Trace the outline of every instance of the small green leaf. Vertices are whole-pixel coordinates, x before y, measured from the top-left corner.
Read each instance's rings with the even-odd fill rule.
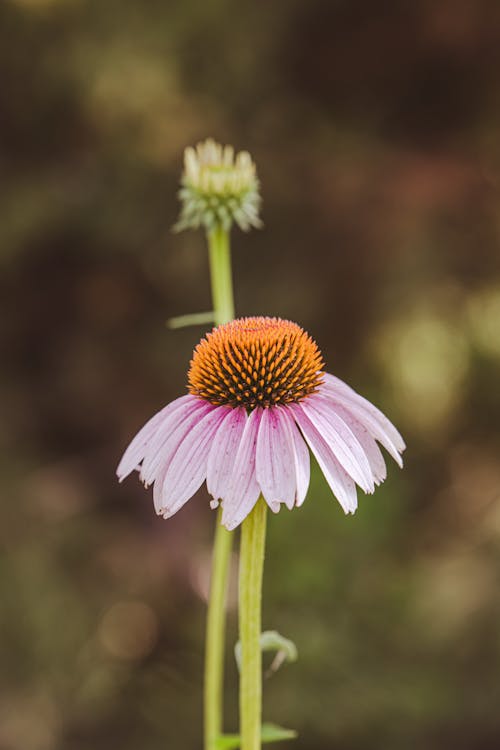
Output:
[[[276,631],[264,631],[260,637],[260,647],[262,652],[271,651],[276,651],[276,655],[270,667],[265,676],[268,677],[279,669],[284,662],[295,662],[298,657],[297,647],[291,640],[286,638]],[[240,670],[241,658],[241,645],[239,640],[235,646],[234,652],[238,668]]]
[[[261,737],[262,744],[267,743],[271,743],[297,738],[297,731],[286,729],[271,723],[262,724]],[[220,736],[216,742],[216,750],[237,750],[240,746],[240,736],[236,734],[226,734]]]
[[[265,723],[262,727],[262,733],[261,737],[263,743],[268,743],[281,741],[289,739],[293,739],[298,736],[296,731],[294,730],[287,729],[271,723]]]
[[[226,734],[218,737],[216,741],[215,746],[216,750],[234,750],[240,747],[240,736],[236,734]]]
[[[214,323],[214,311],[205,312],[188,314],[171,318],[165,322],[170,329],[176,329],[189,326],[199,325],[203,325],[207,323]]]

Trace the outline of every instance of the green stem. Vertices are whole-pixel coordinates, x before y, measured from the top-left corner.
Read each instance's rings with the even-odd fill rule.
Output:
[[[217,738],[222,734],[223,711],[224,646],[225,642],[225,610],[227,585],[232,543],[232,532],[227,531],[221,524],[221,512],[219,511],[216,526],[212,562],[211,586],[207,618],[206,633],[204,704],[205,722],[204,726],[205,750],[215,750]]]
[[[231,264],[229,233],[220,227],[211,230],[208,234],[210,269],[212,292],[216,326],[234,319],[234,309]]]
[[[212,562],[211,584],[207,618],[206,634],[204,701],[204,750],[215,750],[218,737],[222,734],[223,722],[223,695],[226,595],[233,535],[223,527],[221,521],[221,511],[219,511],[216,524]],[[221,229],[213,229],[208,235],[210,270],[215,323],[219,325],[232,319],[234,314],[229,233]]]
[[[239,622],[241,650],[240,689],[240,726],[241,750],[261,750],[262,680],[262,660],[260,643],[261,629],[261,615],[262,583],[264,562],[267,507],[262,496],[241,526],[241,541],[239,586]]]

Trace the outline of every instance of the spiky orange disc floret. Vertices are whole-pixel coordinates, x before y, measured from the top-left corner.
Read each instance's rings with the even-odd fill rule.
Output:
[[[216,405],[243,406],[249,411],[258,406],[267,408],[274,405],[300,401],[316,390],[322,379],[323,359],[317,345],[307,333],[295,323],[277,318],[263,317],[249,317],[236,320],[214,329],[204,337],[195,349],[188,374],[188,391]]]

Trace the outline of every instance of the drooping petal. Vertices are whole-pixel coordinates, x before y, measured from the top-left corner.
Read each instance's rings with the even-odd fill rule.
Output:
[[[227,409],[226,415],[218,428],[213,440],[208,457],[207,470],[207,489],[214,499],[211,507],[216,507],[220,499],[225,497],[229,489],[233,465],[247,419],[246,410],[242,407]]]
[[[357,507],[356,484],[339,463],[328,444],[310,419],[298,404],[292,404],[288,407],[293,413],[296,421],[317,461],[332,491],[337,498],[345,513],[354,513]]]
[[[321,391],[313,395],[315,399],[327,415],[333,410],[347,425],[361,446],[369,464],[374,483],[378,485],[383,482],[387,475],[387,471],[384,458],[375,440],[363,423],[358,420],[351,412],[339,403],[332,400],[328,393],[326,395]]]
[[[255,476],[255,458],[256,444],[262,409],[257,408],[252,411],[246,421],[236,455],[234,459],[229,487],[222,500],[223,513],[222,522],[230,531],[238,526],[253,508],[260,494],[260,489]]]
[[[369,401],[360,395],[340,379],[326,372],[320,390],[326,391],[364,423],[375,439],[382,443],[400,466],[403,466],[399,454],[404,451],[406,446],[402,437],[398,431],[385,415]]]
[[[364,425],[349,411],[338,403],[334,403],[334,407],[339,416],[347,423],[361,445],[368,459],[372,472],[374,481],[377,485],[384,481],[387,475],[387,470],[384,458],[375,440]]]
[[[169,463],[163,480],[159,482],[160,486],[157,490],[161,496],[161,502],[158,510],[166,519],[176,513],[195,493],[206,478],[208,457],[213,438],[227,411],[224,407],[212,407],[185,435]]]
[[[296,504],[299,508],[303,503],[306,497],[309,488],[310,480],[310,457],[307,445],[295,424],[291,426],[294,449],[294,454],[297,486],[296,491]]]
[[[328,401],[314,394],[298,404],[330,447],[337,460],[345,470],[360,486],[366,492],[371,493],[374,489],[373,475],[366,455],[358,440],[348,426],[330,405]]]
[[[164,511],[164,503],[163,490],[165,478],[170,466],[171,462],[185,439],[204,417],[212,412],[217,408],[213,405],[209,404],[209,408],[203,411],[196,410],[185,416],[183,421],[179,423],[163,446],[161,452],[162,459],[153,478],[153,500],[156,512],[161,515]]]
[[[212,404],[192,396],[186,396],[184,401],[169,413],[160,426],[148,445],[142,464],[140,475],[141,479],[146,486],[155,481],[159,474],[168,464],[186,433],[208,412],[214,409]]]
[[[292,415],[286,407],[277,407],[280,411],[282,415],[282,420],[288,429],[293,450],[296,485],[295,503],[298,508],[304,502],[310,482],[310,459],[308,447],[298,428]]]
[[[290,510],[293,506],[295,501],[296,485],[293,447],[285,419],[280,409],[274,408],[264,409],[261,417],[256,446],[256,477],[265,500],[273,511],[277,513],[281,502],[285,503]]]
[[[125,451],[116,471],[119,481],[123,481],[131,472],[139,468],[140,464],[144,458],[148,446],[153,437],[164,420],[182,404],[190,400],[190,396],[183,396],[170,403],[157,413],[143,426],[132,440]]]

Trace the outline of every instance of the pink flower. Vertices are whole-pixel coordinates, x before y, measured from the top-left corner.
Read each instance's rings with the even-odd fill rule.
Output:
[[[188,393],[172,402],[150,419],[134,438],[125,452],[117,470],[120,481],[137,469],[145,486],[152,485],[155,511],[165,518],[172,516],[195,494],[205,480],[215,509],[221,501],[223,511],[222,522],[229,530],[238,526],[252,509],[261,493],[274,513],[283,503],[290,509],[303,503],[309,486],[310,470],[309,448],[314,455],[331,489],[346,513],[354,513],[357,507],[356,483],[368,494],[386,478],[386,467],[377,440],[402,467],[401,453],[406,446],[396,428],[377,408],[336,377],[323,371],[323,359],[315,342],[296,324],[276,318],[256,317],[236,320],[214,329],[197,346],[190,365]]]

